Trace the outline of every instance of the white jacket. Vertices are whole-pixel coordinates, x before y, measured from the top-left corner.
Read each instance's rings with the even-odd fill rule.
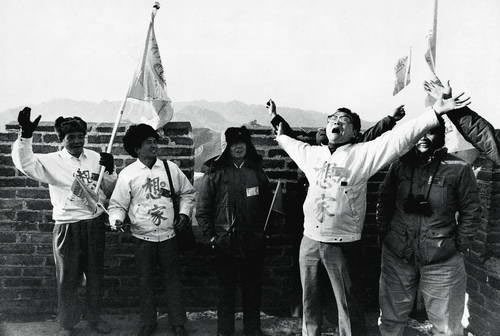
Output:
[[[34,154],[32,148],[32,138],[25,138],[19,137],[14,143],[12,147],[12,158],[16,168],[29,177],[41,182],[49,184],[49,190],[51,202],[53,206],[53,218],[56,224],[71,223],[82,220],[94,218],[100,215],[104,211],[99,207],[96,212],[93,212],[82,198],[78,197],[73,193],[75,186],[75,175],[79,170],[84,182],[92,189],[94,190],[101,167],[99,164],[100,156],[97,152],[85,148],[79,158],[76,158],[67,152],[65,148],[56,152],[44,154]],[[110,175],[105,171],[101,189],[99,191],[99,196],[100,200],[107,199],[103,190],[109,195],[113,189],[117,177],[116,172]]]
[[[419,117],[397,126],[396,128],[369,142],[345,145],[338,148],[332,154],[327,146],[313,146],[291,138],[285,135],[281,135],[276,138],[279,144],[288,154],[305,174],[310,184],[303,207],[304,215],[304,235],[314,240],[324,242],[347,242],[360,240],[366,212],[366,195],[368,179],[380,169],[401,155],[405,153],[431,128],[438,125],[438,120],[434,111],[430,109]]]
[[[160,242],[174,237],[175,233],[173,228],[174,214],[173,203],[169,196],[170,187],[163,161],[157,159],[151,169],[138,160],[129,165],[120,172],[117,183],[110,200],[109,209],[109,219],[112,224],[117,220],[123,221],[127,212],[131,222],[131,233],[137,238],[149,241]],[[171,172],[172,182],[176,193],[180,195],[179,213],[190,216],[194,203],[195,190],[187,178],[177,165],[167,160]]]

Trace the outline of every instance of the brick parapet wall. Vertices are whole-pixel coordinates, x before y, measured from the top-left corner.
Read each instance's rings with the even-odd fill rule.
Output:
[[[56,307],[55,274],[52,250],[52,210],[47,185],[26,177],[13,166],[10,153],[12,143],[18,138],[18,125],[8,124],[5,133],[0,133],[0,296],[1,300],[0,313],[27,314],[54,313]],[[135,299],[136,287],[132,274],[135,267],[132,254],[133,247],[129,236],[108,232],[106,236],[105,276],[104,295],[107,310],[120,309],[137,303]],[[177,164],[192,182],[194,174],[194,146],[190,122],[173,122],[166,125],[163,131],[167,136],[159,142],[159,153],[161,158],[171,160]],[[46,153],[60,150],[60,144],[54,131],[52,123],[41,123],[33,136],[33,149],[35,153]],[[87,138],[87,148],[100,152],[105,151],[111,136],[112,124],[89,124]],[[123,148],[122,141],[126,126],[120,124],[112,151],[115,158],[116,171],[119,171],[135,160],[128,155]]]
[[[14,168],[10,156],[11,143],[17,138],[17,126],[8,124],[6,133],[0,133],[0,296],[2,302],[0,313],[36,314],[43,313],[54,313],[56,308],[55,281],[51,240],[51,233],[53,226],[48,191],[45,185],[25,177]],[[470,255],[466,260],[468,283],[470,322],[469,329],[476,335],[494,335],[500,329],[497,323],[500,312],[500,182],[500,168],[483,159],[478,159],[475,163],[483,208],[481,223]],[[296,264],[298,253],[296,244],[301,228],[290,228],[283,219],[275,218],[272,223],[271,238],[268,245],[264,277],[263,309],[268,313],[288,313],[288,304],[299,299],[299,293]],[[104,300],[106,312],[131,312],[137,310],[137,285],[132,242],[129,235],[106,232],[106,241]],[[188,310],[214,309],[217,298],[216,284],[208,249],[201,248],[182,258],[185,300]],[[364,277],[366,302],[372,307],[376,307],[380,256],[375,219],[375,202],[379,185],[385,175],[383,171],[376,174],[368,183],[368,206],[363,238],[362,256],[366,259]],[[285,182],[285,201],[290,201],[290,192],[298,177],[296,165],[274,141],[270,129],[253,127],[250,133],[259,153],[264,157],[264,168],[274,186],[279,179]],[[162,145],[161,154],[179,164],[188,177],[192,180],[194,163],[194,147],[190,123],[170,123],[165,131],[171,141]],[[44,123],[34,135],[34,152],[46,152],[58,150],[58,143],[51,125]],[[99,152],[105,149],[111,130],[111,125],[93,124],[89,129],[88,146]],[[125,127],[121,126],[113,150],[118,171],[133,161],[124,152],[121,141]],[[315,129],[306,129],[302,140],[313,143]],[[298,208],[302,204],[291,204]],[[194,232],[199,235],[197,227]]]
[[[480,157],[474,162],[474,166],[477,171],[477,179],[479,188],[482,210],[481,220],[470,253],[466,258],[467,284],[467,292],[469,296],[468,307],[470,316],[468,329],[475,335],[488,336],[495,336],[500,335],[500,211],[500,166],[496,166],[490,161]]]

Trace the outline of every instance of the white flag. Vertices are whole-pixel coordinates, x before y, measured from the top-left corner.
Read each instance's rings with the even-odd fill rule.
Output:
[[[166,83],[164,77],[164,69],[161,61],[160,54],[154,31],[154,20],[159,4],[155,3],[147,36],[142,60],[138,69],[135,74],[126,98],[132,98],[143,101],[148,104],[153,116],[143,122],[150,125],[155,129],[159,129],[171,120],[173,116],[173,110],[170,99],[167,94]]]
[[[403,89],[410,84],[411,80],[410,81],[411,59],[411,48],[408,56],[405,56],[399,59],[398,60],[395,67],[395,84],[393,92],[393,96],[400,92]]]

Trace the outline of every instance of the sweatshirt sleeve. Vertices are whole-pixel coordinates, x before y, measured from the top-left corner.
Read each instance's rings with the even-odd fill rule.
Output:
[[[319,147],[317,146],[312,146],[309,144],[292,138],[286,135],[280,135],[276,137],[276,140],[281,147],[285,150],[292,160],[296,163],[299,168],[305,172],[310,163],[313,158],[313,147]]]
[[[404,154],[431,128],[438,125],[438,118],[432,107],[420,116],[399,125],[392,130],[385,133],[374,140],[356,145],[355,155],[353,163],[353,169],[360,173],[352,175],[356,179],[365,179],[370,177],[382,168],[398,157]]]
[[[124,221],[126,214],[129,209],[130,204],[131,200],[131,192],[128,179],[122,171],[117,180],[116,185],[110,199],[108,210],[109,214],[109,223],[115,223],[116,220]]]
[[[55,166],[51,168],[51,156],[54,154],[34,154],[32,147],[32,138],[24,138],[20,137],[12,144],[12,159],[16,168],[29,177],[41,182],[54,185],[58,185],[62,183],[57,178],[57,173],[58,171]]]

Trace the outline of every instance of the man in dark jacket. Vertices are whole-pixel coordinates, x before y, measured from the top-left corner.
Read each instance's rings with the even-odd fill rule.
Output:
[[[239,280],[242,294],[244,334],[250,336],[262,335],[260,326],[261,278],[264,254],[264,245],[263,230],[270,203],[270,188],[268,180],[261,167],[261,159],[252,143],[249,131],[244,126],[240,128],[228,128],[225,133],[227,146],[219,158],[212,161],[208,171],[203,178],[199,191],[196,212],[196,218],[205,236],[209,238],[215,253],[215,261],[220,293],[217,312],[218,318],[218,336],[234,335],[235,291]]]
[[[452,155],[448,154],[444,146],[445,128],[443,123],[431,130],[419,140],[415,147],[398,161],[392,164],[381,188],[379,203],[377,207],[377,220],[385,235],[382,256],[379,297],[381,311],[380,322],[380,331],[382,336],[393,335],[402,336],[415,299],[418,287],[422,292],[428,317],[433,326],[433,334],[458,336],[463,334],[461,322],[464,306],[466,277],[462,253],[466,251],[479,223],[480,211],[477,185],[472,169],[467,163]]]

